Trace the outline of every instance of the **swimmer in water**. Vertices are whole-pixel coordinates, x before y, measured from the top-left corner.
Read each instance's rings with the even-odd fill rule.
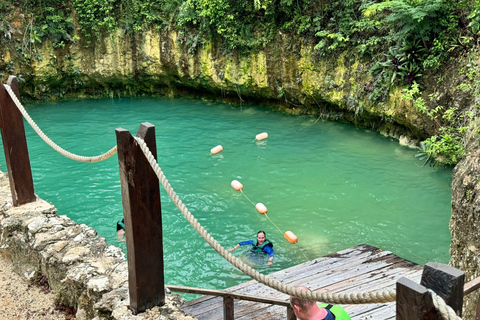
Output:
[[[252,240],[244,241],[239,243],[234,247],[229,249],[230,253],[236,249],[241,246],[247,245],[251,245],[251,247],[249,251],[254,252],[262,252],[268,255],[267,267],[273,264],[274,255],[273,244],[266,237],[266,233],[263,231],[259,231],[257,234],[257,238],[256,240]]]

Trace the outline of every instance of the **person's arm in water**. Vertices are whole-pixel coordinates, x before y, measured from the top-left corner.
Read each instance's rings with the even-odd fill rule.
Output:
[[[122,229],[121,229],[117,231],[117,235],[118,241],[126,241],[125,235],[125,231]]]
[[[267,265],[272,265],[273,263],[274,256],[274,252],[273,248],[269,246],[265,246],[263,249],[264,252],[268,254],[269,258],[268,259]]]
[[[253,244],[253,240],[247,240],[249,241],[244,241],[239,243],[235,246],[233,248],[227,249],[231,252],[238,248],[239,247],[245,245],[251,245]]]

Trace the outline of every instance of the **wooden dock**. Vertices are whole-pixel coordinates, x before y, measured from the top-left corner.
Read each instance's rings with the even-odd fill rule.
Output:
[[[395,288],[398,278],[405,277],[419,284],[423,268],[424,267],[399,257],[388,251],[384,251],[368,245],[360,245],[353,248],[348,249],[322,257],[270,274],[273,278],[293,286],[306,286],[313,290],[341,293],[380,291]],[[252,320],[258,319],[267,320],[283,320],[287,318],[286,307],[258,303],[247,301],[235,300],[234,304],[235,319]],[[223,301],[221,297],[203,296],[204,297],[190,301],[183,305],[182,309],[200,320],[223,320]],[[372,320],[395,319],[395,301],[390,303],[347,305],[343,306],[353,319]],[[224,290],[232,292],[288,301],[288,296],[253,280]]]

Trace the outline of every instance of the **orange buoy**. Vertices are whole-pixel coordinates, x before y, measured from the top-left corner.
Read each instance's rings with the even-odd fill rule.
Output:
[[[237,180],[234,180],[231,182],[231,186],[237,191],[239,191],[243,189],[243,185]]]
[[[255,207],[256,207],[257,211],[261,214],[266,214],[268,210],[267,209],[265,205],[261,203],[257,203]]]
[[[217,146],[211,149],[211,154],[216,154],[222,151],[223,149],[224,148],[220,145]]]
[[[268,134],[266,132],[262,132],[264,133],[257,134],[255,139],[258,140],[262,140],[268,138]]]
[[[291,243],[296,243],[298,241],[298,237],[292,232],[291,231],[287,231],[284,233],[284,237]]]

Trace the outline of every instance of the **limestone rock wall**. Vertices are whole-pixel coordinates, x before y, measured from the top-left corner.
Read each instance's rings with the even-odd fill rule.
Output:
[[[76,320],[92,319],[97,320],[118,319],[127,320],[142,319],[163,319],[195,320],[179,309],[184,300],[176,295],[166,294],[166,304],[162,307],[155,307],[135,317],[128,308],[129,303],[128,286],[128,266],[121,249],[107,244],[104,238],[98,236],[95,230],[85,225],[80,225],[63,215],[58,217],[56,208],[42,199],[17,207],[12,207],[11,195],[7,176],[0,172],[0,249],[8,251],[12,256],[15,267],[19,274],[28,279],[41,275],[46,276],[50,286],[64,305],[77,307]]]
[[[368,61],[363,61],[347,50],[337,56],[316,57],[314,44],[301,37],[280,35],[279,39],[262,50],[247,55],[234,51],[225,52],[216,43],[206,43],[193,49],[188,47],[186,38],[181,38],[173,31],[151,30],[132,35],[119,30],[112,38],[108,35],[88,45],[82,39],[65,47],[54,49],[47,41],[38,50],[41,60],[32,60],[27,64],[20,64],[21,56],[12,48],[0,47],[0,64],[12,61],[16,66],[16,73],[29,73],[30,79],[29,84],[22,87],[22,93],[37,98],[53,98],[71,95],[112,96],[151,94],[170,94],[174,92],[187,92],[191,94],[210,95],[219,100],[224,99],[237,103],[252,102],[263,104],[291,113],[326,114],[335,119],[343,119],[354,123],[371,127],[397,139],[402,135],[418,138],[428,135],[428,119],[402,98],[401,88],[381,93],[389,99],[377,103],[371,96],[374,89],[374,82],[368,72]]]
[[[454,177],[452,183],[452,215],[450,223],[450,228],[452,235],[452,242],[450,250],[451,257],[450,264],[455,267],[466,272],[466,281],[470,281],[480,276],[480,141],[472,136],[469,142],[469,147],[471,151],[464,160],[457,164],[453,173]],[[464,298],[464,314],[463,319],[475,319],[477,303],[480,296],[480,291],[477,291]],[[480,128],[480,124],[477,123],[476,129]]]

